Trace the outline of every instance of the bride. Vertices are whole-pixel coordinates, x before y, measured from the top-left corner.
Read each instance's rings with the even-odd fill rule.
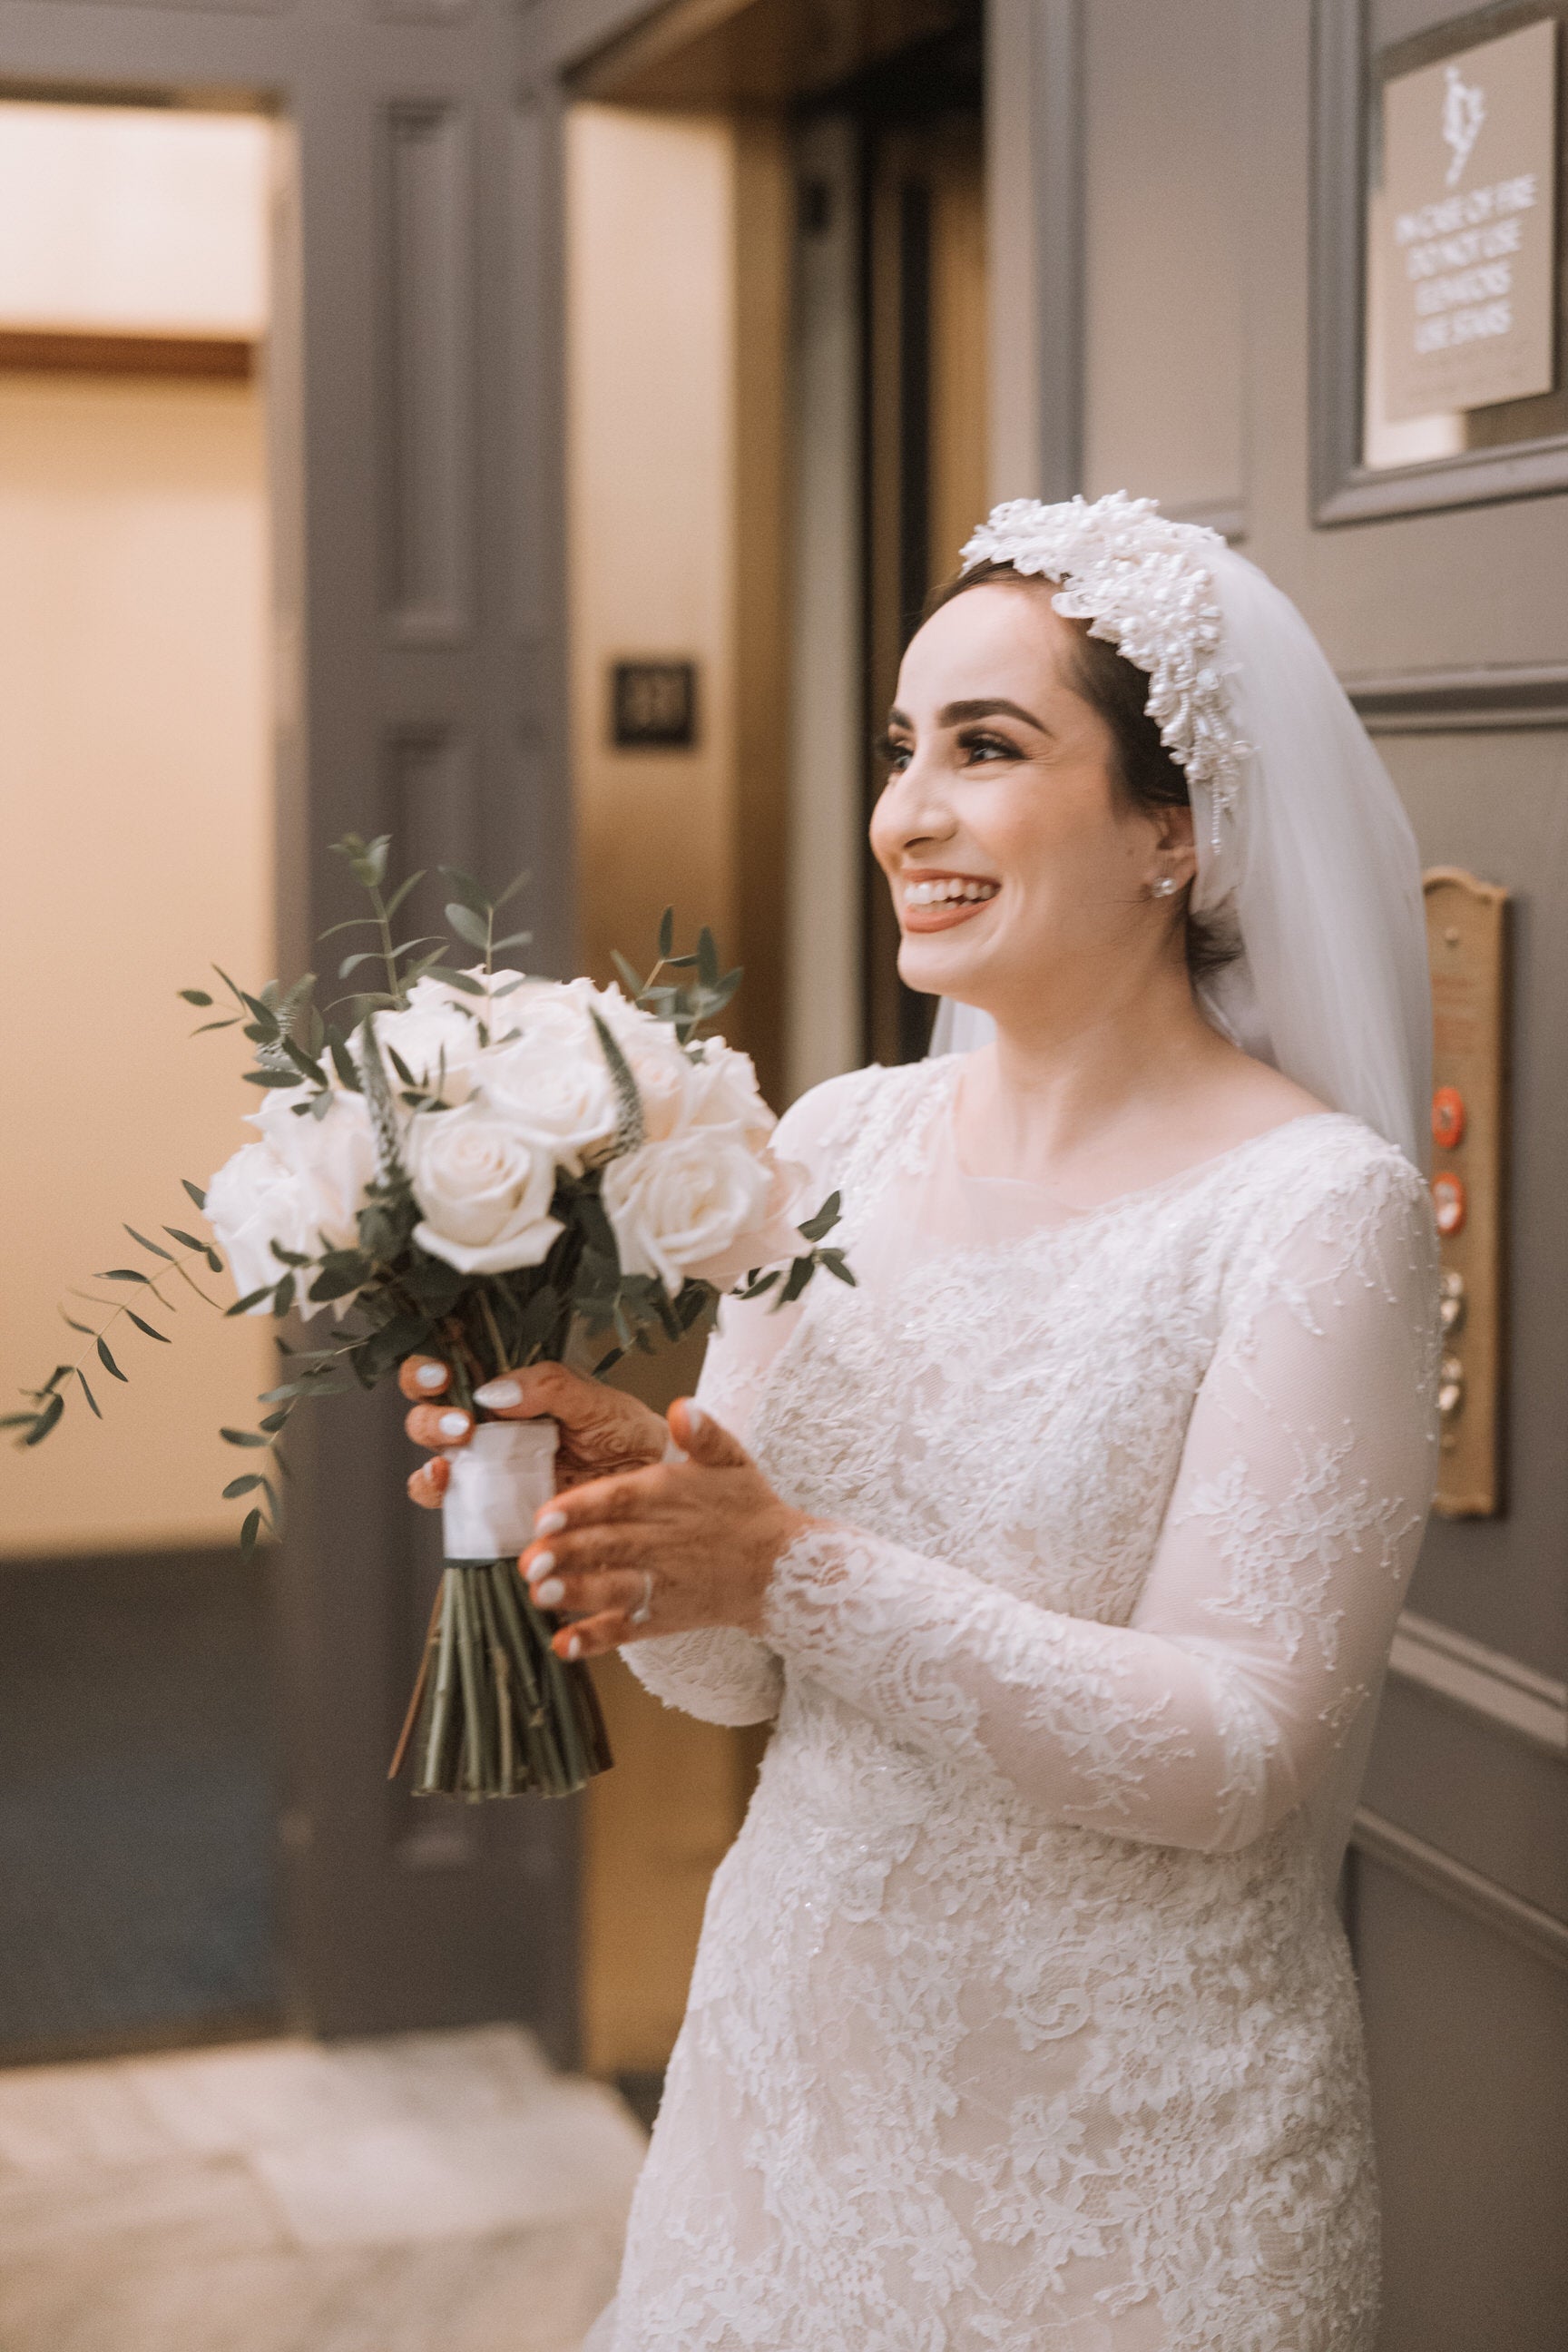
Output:
[[[1372,2352],[1379,2289],[1376,2189],[1357,1991],[1333,1897],[1388,1651],[1435,1480],[1436,1247],[1418,1157],[1430,1029],[1416,852],[1387,778],[1310,633],[1288,600],[1213,534],[1121,497],[997,509],[905,653],[870,838],[898,907],[904,980],[945,1000],[938,1056],[819,1086],[780,1123],[779,1148],[842,1195],[854,1289],[821,1282],[787,1312],[727,1302],[696,1399],[658,1416],[552,1367],[507,1377],[496,1408],[560,1417],[567,1481],[521,1562],[540,1602],[569,1612],[563,1654],[616,1647],[666,1701],[719,1723],[778,1720],[745,1824],[712,1884],[688,2010],[632,2212],[618,2295],[589,2342],[637,2352]],[[452,1444],[429,1402],[409,1417],[422,1443]],[[410,1482],[416,1500],[439,1500],[444,1462]]]

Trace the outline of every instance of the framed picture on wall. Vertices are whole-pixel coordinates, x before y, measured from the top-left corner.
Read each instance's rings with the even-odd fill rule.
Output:
[[[1385,0],[1319,0],[1314,177],[1313,496],[1315,520],[1329,525],[1568,488],[1568,381],[1565,377],[1563,81],[1567,0],[1517,0],[1457,14],[1440,5],[1391,7]]]

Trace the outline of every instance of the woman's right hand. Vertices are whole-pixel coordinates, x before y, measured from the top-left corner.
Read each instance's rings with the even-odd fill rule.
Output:
[[[552,1363],[501,1374],[477,1391],[477,1400],[493,1418],[510,1420],[553,1418],[561,1431],[555,1467],[559,1490],[616,1473],[647,1467],[663,1458],[669,1434],[666,1420],[635,1398]],[[440,1451],[408,1476],[409,1498],[425,1509],[439,1508],[451,1469],[443,1455],[468,1444],[475,1423],[471,1413],[441,1402],[450,1384],[449,1368],[441,1360],[415,1355],[399,1367],[399,1388],[413,1408],[405,1417],[405,1433],[416,1444]]]

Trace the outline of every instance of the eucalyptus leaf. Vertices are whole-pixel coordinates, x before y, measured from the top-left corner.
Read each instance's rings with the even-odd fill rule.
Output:
[[[248,1474],[231,1480],[222,1490],[224,1499],[233,1499],[260,1488],[264,1482],[258,1475]]]
[[[220,1439],[232,1445],[243,1448],[266,1448],[268,1442],[266,1437],[250,1432],[240,1431],[225,1426],[219,1430]]]
[[[122,1382],[127,1382],[127,1376],[121,1370],[103,1337],[100,1335],[96,1342],[97,1354],[105,1370],[114,1378]]]
[[[103,1271],[94,1278],[132,1283],[150,1287],[150,1277],[137,1269],[124,1268],[115,1268]]]
[[[203,1009],[209,1008],[215,1001],[211,994],[200,989],[183,989],[177,992],[180,998],[191,1004]]]
[[[53,1394],[37,1417],[29,1433],[22,1442],[24,1445],[30,1447],[39,1444],[58,1423],[64,1412],[64,1395],[58,1392]]]
[[[205,1190],[194,1184],[188,1180],[181,1180],[184,1189],[199,1211],[205,1212]]]
[[[167,1336],[160,1331],[133,1310],[127,1308],[126,1312],[131,1322],[146,1336],[163,1344],[172,1344]]]
[[[85,1375],[79,1365],[76,1375],[84,1396],[94,1416],[101,1421],[103,1416]]]
[[[127,1223],[123,1228],[138,1244],[165,1262],[174,1264],[172,1255],[159,1244],[148,1239]]]
[[[444,909],[446,919],[453,930],[463,940],[482,951],[488,950],[489,945],[490,923],[488,915],[481,915],[458,900],[447,904]]]
[[[240,1533],[240,1544],[242,1550],[249,1550],[256,1546],[261,1523],[261,1513],[258,1507],[253,1507],[246,1516]]]

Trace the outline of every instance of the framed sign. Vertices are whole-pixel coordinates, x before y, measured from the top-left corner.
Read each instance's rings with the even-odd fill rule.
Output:
[[[1565,0],[1503,0],[1452,15],[1436,0],[1401,12],[1421,28],[1378,52],[1369,46],[1376,11],[1366,0],[1315,0],[1316,60],[1313,448],[1315,520],[1327,524],[1568,488],[1568,389],[1563,322],[1568,313],[1563,141]]]
[[[616,661],[610,667],[610,729],[612,747],[618,749],[689,749],[695,747],[697,731],[697,665],[691,660]]]
[[[1384,248],[1368,260],[1368,353],[1381,380],[1383,414],[1391,424],[1476,409],[1552,390],[1555,364],[1553,273],[1556,214],[1557,22],[1551,17],[1385,81],[1383,87],[1383,185],[1368,216],[1368,231]]]

